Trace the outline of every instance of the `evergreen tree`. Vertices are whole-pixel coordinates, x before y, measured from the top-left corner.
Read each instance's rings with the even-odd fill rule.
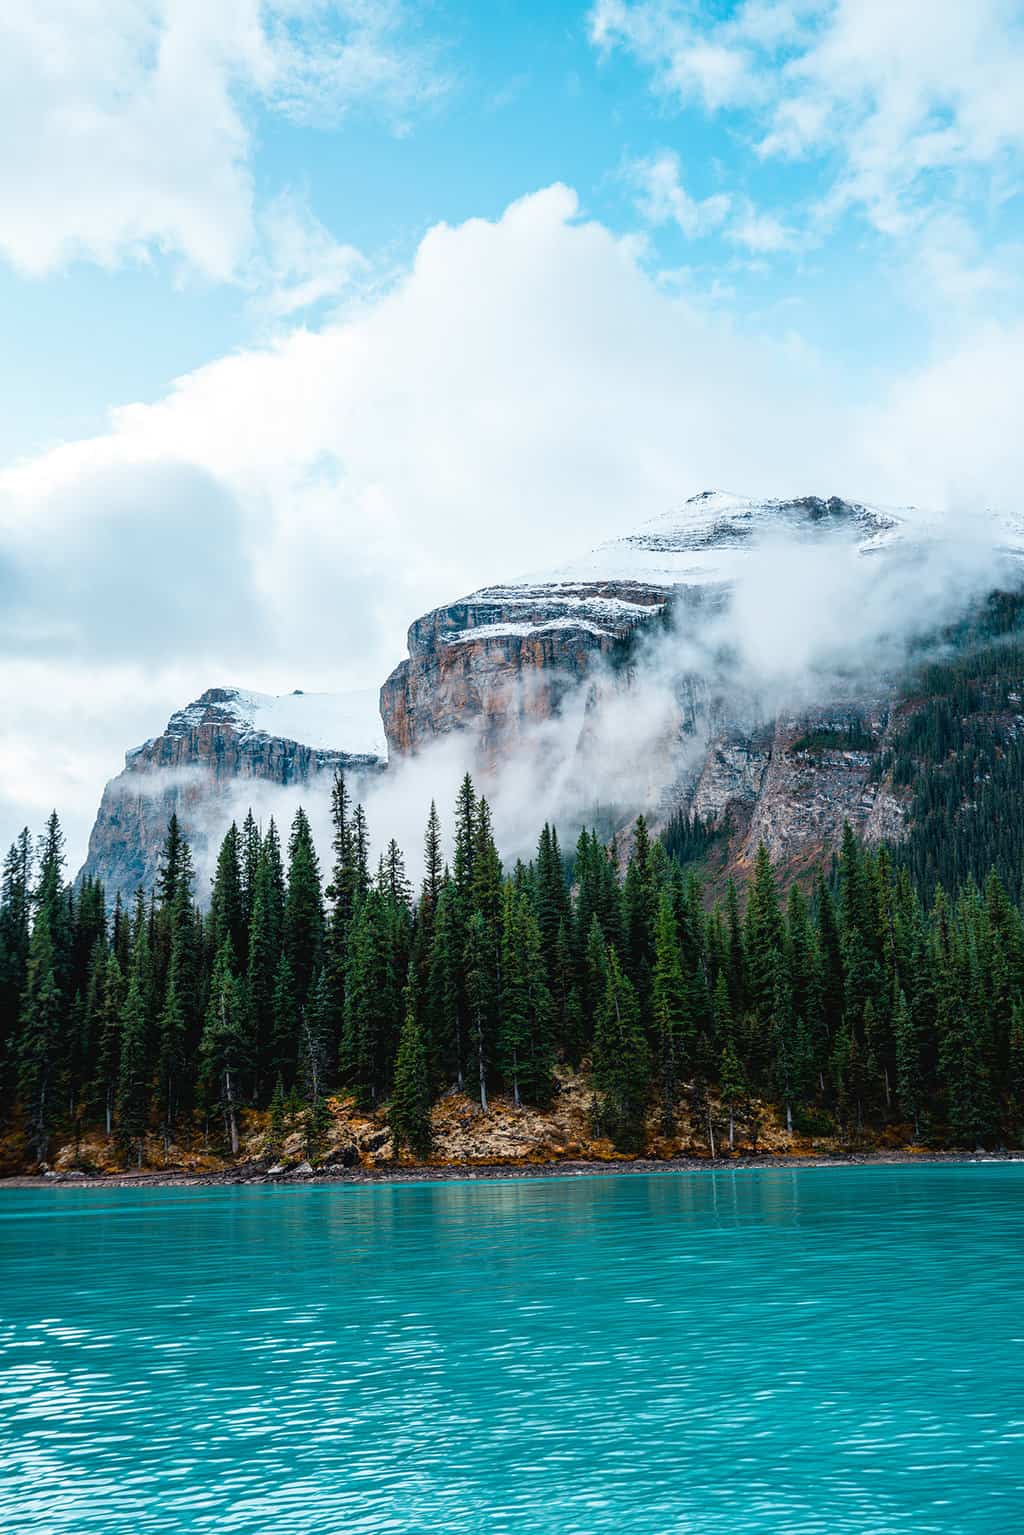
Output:
[[[300,1009],[305,1004],[315,975],[323,964],[324,914],[318,861],[307,816],[300,806],[294,818],[289,843],[287,886],[284,913],[284,944],[294,979],[296,1002]]]
[[[527,895],[510,881],[505,888],[501,977],[502,987],[498,1048],[502,1074],[511,1087],[516,1108],[524,1101],[544,1106],[551,1100],[553,1051],[552,1042],[553,1007],[547,983],[539,924]]]
[[[647,1089],[650,1073],[650,1057],[640,1018],[639,1004],[632,984],[621,968],[615,948],[607,950],[605,990],[596,1019],[593,1053],[593,1080],[599,1103],[599,1124],[619,1149],[633,1153],[642,1146]]]
[[[225,942],[229,943],[233,966],[244,970],[247,959],[247,926],[242,884],[241,849],[241,837],[236,823],[232,823],[220,846],[214,879],[210,910],[210,928],[212,955],[219,955]]]
[[[29,947],[26,979],[20,1021],[18,1088],[25,1114],[29,1146],[36,1161],[41,1162],[46,1158],[50,1134],[59,1110],[59,1056],[60,1036],[65,1010],[57,973],[57,957],[52,935],[50,911],[44,906],[36,916]]]
[[[744,1105],[747,1095],[747,1085],[741,1062],[731,1042],[728,1037],[721,1056],[719,1076],[722,1101],[728,1112],[728,1142],[730,1150],[734,1149],[735,1139],[735,1120],[737,1112]]]
[[[680,1077],[692,1062],[694,1034],[690,995],[681,965],[676,925],[671,897],[666,890],[659,900],[655,930],[655,956],[652,993],[653,1017],[659,1073],[663,1133],[668,1137],[675,1131],[675,1110]]]
[[[914,1018],[904,992],[900,989],[893,1015],[893,1030],[896,1064],[896,1094],[901,1110],[913,1121],[915,1137],[919,1135],[923,1100],[923,1087],[920,1044]]]
[[[211,979],[209,1000],[200,1048],[202,1072],[210,1104],[222,1113],[231,1156],[237,1156],[239,1147],[238,1119],[243,1100],[243,1082],[251,1067],[251,1043],[248,1036],[240,984],[234,972],[234,959],[229,940],[225,938],[217,954]]]
[[[395,1154],[406,1148],[417,1158],[426,1158],[430,1152],[432,1133],[430,1115],[431,1098],[429,1069],[426,1046],[417,1016],[414,977],[410,974],[405,993],[405,1012],[395,1065],[389,1116]]]
[[[279,1074],[276,1079],[273,1093],[271,1098],[265,1146],[266,1153],[277,1158],[281,1153],[285,1140],[287,1120],[283,1079]]]
[[[151,1100],[151,1044],[153,1025],[152,1011],[154,998],[149,924],[141,890],[137,895],[133,934],[132,960],[120,1016],[120,1045],[115,1103],[115,1115],[117,1140],[126,1158],[134,1157],[139,1166],[142,1162]]]
[[[467,923],[465,956],[464,961],[467,1011],[481,1111],[486,1114],[488,1110],[487,1087],[487,1072],[491,1040],[491,1022],[493,1007],[493,977],[494,973],[492,944],[483,914],[474,910]]]

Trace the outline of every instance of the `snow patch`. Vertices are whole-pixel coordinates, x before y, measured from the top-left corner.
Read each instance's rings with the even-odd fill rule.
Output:
[[[317,750],[357,756],[387,757],[387,746],[379,709],[379,692],[375,688],[336,694],[295,692],[279,696],[239,688],[214,689],[171,717],[166,733],[180,734],[194,729],[213,716],[227,719],[241,735],[254,734],[285,740]]]

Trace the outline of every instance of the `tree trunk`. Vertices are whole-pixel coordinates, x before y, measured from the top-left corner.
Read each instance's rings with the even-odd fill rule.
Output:
[[[238,1133],[231,1073],[228,1070],[225,1074],[225,1093],[229,1126],[231,1150],[232,1156],[237,1156],[239,1147]]]
[[[786,1107],[786,1121],[787,1131],[791,1134],[793,1129],[792,1110],[791,1105],[787,1100]]]
[[[478,1014],[477,1023],[477,1045],[479,1089],[481,1110],[485,1115],[488,1111],[483,1041],[483,1030],[482,1021]]]
[[[729,1132],[728,1139],[730,1151],[734,1150],[734,1110],[732,1105],[730,1105],[729,1114]]]
[[[710,1151],[712,1159],[716,1159],[716,1152],[713,1127],[711,1112],[709,1106],[707,1116],[707,1121]]]

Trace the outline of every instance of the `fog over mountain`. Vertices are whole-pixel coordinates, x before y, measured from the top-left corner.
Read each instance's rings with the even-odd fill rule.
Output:
[[[306,805],[327,858],[329,789],[336,769],[344,770],[369,813],[371,832],[398,836],[415,873],[423,825],[431,799],[447,812],[462,774],[471,771],[491,799],[501,848],[507,857],[529,856],[538,819],[552,819],[569,832],[591,816],[608,832],[643,810],[660,825],[678,810],[716,822],[729,814],[743,816],[782,853],[819,848],[834,840],[848,814],[874,836],[898,831],[899,805],[878,785],[868,793],[866,770],[804,785],[778,780],[786,737],[797,740],[807,719],[838,730],[851,709],[874,711],[881,727],[910,646],[964,615],[995,587],[1015,583],[1024,545],[1022,526],[1002,517],[957,518],[823,497],[757,500],[711,490],[553,570],[486,587],[412,622],[408,654],[375,694],[270,696],[217,687],[174,715],[162,735],[129,753],[125,772],[107,788],[85,869],[125,895],[152,881],[167,819],[175,809],[197,844],[203,894],[221,835],[248,811],[287,827],[299,802]]]

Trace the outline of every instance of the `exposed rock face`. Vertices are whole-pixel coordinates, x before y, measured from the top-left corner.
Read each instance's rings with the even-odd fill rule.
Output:
[[[302,787],[332,776],[338,767],[359,780],[384,768],[383,735],[366,720],[366,702],[354,695],[310,695],[298,693],[278,698],[231,688],[211,688],[190,706],[172,715],[164,732],[128,753],[124,771],[105,788],[81,877],[100,877],[109,896],[131,897],[138,888],[151,889],[170,814],[176,812],[201,866],[210,845],[216,845],[244,797],[247,782],[255,794],[261,784]],[[324,744],[334,733],[352,738],[354,751]]]
[[[826,536],[842,540],[867,553],[899,539],[901,525],[897,516],[836,498],[758,501],[707,491],[687,502],[679,512],[655,520],[634,534],[601,546],[571,565],[515,585],[487,587],[417,620],[408,631],[409,655],[386,680],[381,691],[381,712],[391,753],[407,756],[455,730],[478,730],[483,762],[490,765],[517,748],[529,726],[558,715],[567,697],[592,678],[618,643],[672,599],[696,612],[713,606],[751,557],[760,537],[771,533],[801,540]]]
[[[817,711],[811,719],[780,719],[749,735],[738,729],[710,740],[692,794],[680,796],[679,804],[708,823],[719,824],[728,817],[735,829],[730,850],[729,871],[740,873],[751,864],[759,844],[763,841],[773,861],[794,877],[815,864],[826,850],[839,844],[845,821],[866,841],[898,840],[905,829],[906,796],[897,796],[880,770],[880,760],[897,717],[887,707],[875,706],[864,711],[864,724],[874,738],[871,749],[846,747],[841,733],[849,711]],[[831,732],[837,737],[835,747],[819,743]],[[810,727],[815,731],[815,745],[805,745]]]
[[[492,765],[521,746],[528,726],[556,716],[567,696],[587,681],[598,661],[636,626],[664,606],[668,595],[663,587],[638,582],[488,587],[454,604],[435,610],[412,624],[408,634],[409,656],[392,673],[381,688],[381,710],[390,752],[399,756],[412,754],[454,730],[477,730],[482,757]]]
[[[870,559],[914,569],[930,525],[916,513],[912,527],[905,515],[831,497],[759,501],[706,491],[679,509],[556,570],[480,590],[415,620],[408,633],[409,656],[389,675],[372,707],[291,695],[282,699],[215,688],[171,719],[165,732],[128,755],[125,771],[105,791],[84,872],[101,876],[112,893],[151,885],[169,814],[176,810],[202,861],[205,841],[220,841],[231,806],[237,814],[246,780],[306,787],[341,767],[357,779],[382,771],[386,754],[404,760],[462,732],[470,736],[468,757],[484,775],[528,756],[539,799],[548,781],[558,780],[561,806],[538,805],[537,814],[592,815],[619,832],[643,808],[658,829],[675,812],[731,828],[725,864],[741,874],[763,840],[775,861],[799,875],[838,842],[845,820],[870,841],[898,838],[903,832],[905,793],[895,791],[881,763],[899,701],[894,685],[874,676],[859,691],[797,717],[778,717],[727,679],[720,665],[721,613],[738,608],[737,584],[779,539],[800,558],[809,544],[827,542],[826,563]],[[690,646],[692,658],[658,679],[658,709],[641,716],[654,636],[666,631],[656,618],[671,608],[673,639]],[[1006,524],[995,544],[1009,554],[1024,552],[1022,532]],[[861,722],[863,741],[843,730],[852,711]]]

